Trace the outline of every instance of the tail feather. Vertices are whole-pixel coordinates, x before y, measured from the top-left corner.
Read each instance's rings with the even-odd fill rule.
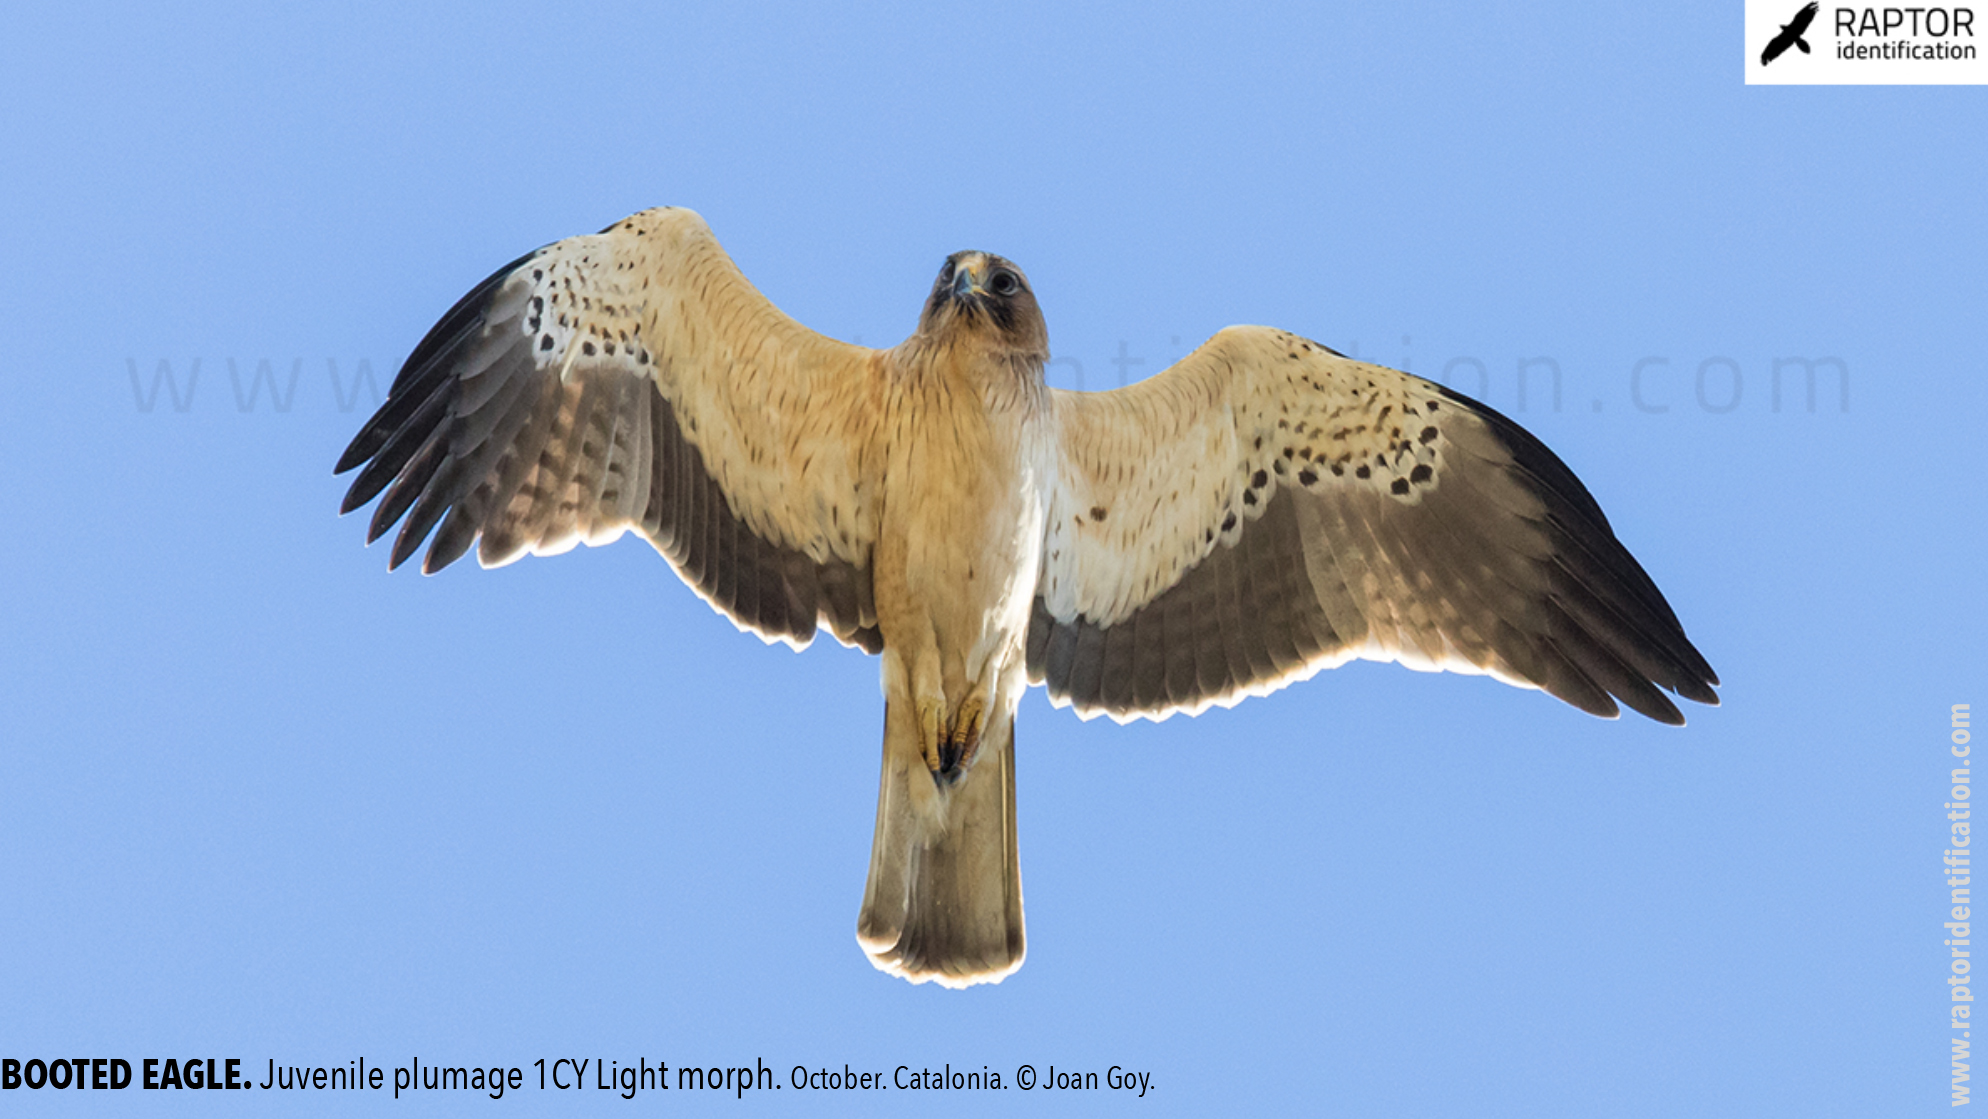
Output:
[[[858,939],[877,968],[917,983],[932,981],[954,988],[999,981],[1019,968],[1026,954],[1016,832],[1012,710],[997,713],[987,726],[972,770],[951,786],[939,787],[922,759],[912,704],[895,701],[887,705],[882,779],[871,865],[858,927]]]

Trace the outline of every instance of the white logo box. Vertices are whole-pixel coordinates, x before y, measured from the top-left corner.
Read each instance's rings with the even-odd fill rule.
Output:
[[[1745,83],[1751,85],[1988,85],[1988,0],[1978,8],[1972,4],[1874,5],[1818,1],[1798,41],[1788,33],[1798,28],[1807,4],[1802,0],[1745,0]],[[1770,61],[1762,62],[1771,47],[1779,48]]]

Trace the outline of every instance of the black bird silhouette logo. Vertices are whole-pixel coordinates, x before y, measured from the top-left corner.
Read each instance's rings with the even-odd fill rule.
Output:
[[[1799,10],[1791,21],[1782,27],[1779,32],[1767,45],[1761,56],[1761,62],[1763,66],[1772,62],[1792,45],[1806,55],[1812,50],[1803,37],[1818,12],[1818,2],[1811,2]]]

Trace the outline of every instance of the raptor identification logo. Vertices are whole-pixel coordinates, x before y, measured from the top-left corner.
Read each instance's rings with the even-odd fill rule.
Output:
[[[1812,0],[1745,0],[1745,82],[1749,85],[1797,84],[1824,85],[1988,84],[1988,6],[1979,17],[1971,2],[1917,7],[1891,7]]]

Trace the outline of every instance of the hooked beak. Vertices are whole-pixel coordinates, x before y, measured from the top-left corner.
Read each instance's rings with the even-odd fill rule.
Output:
[[[986,262],[984,257],[977,254],[962,259],[956,267],[952,293],[955,298],[964,298],[969,295],[985,293]]]

